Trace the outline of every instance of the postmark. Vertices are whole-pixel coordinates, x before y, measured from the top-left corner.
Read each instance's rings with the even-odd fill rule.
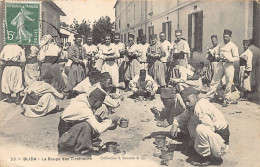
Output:
[[[41,4],[40,2],[18,1],[6,1],[5,6],[4,32],[4,37],[5,44],[17,44],[38,45],[39,43],[41,33],[40,29],[41,11]]]

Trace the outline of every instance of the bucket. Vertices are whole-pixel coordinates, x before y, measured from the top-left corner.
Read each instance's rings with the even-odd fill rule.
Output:
[[[144,96],[139,96],[138,99],[141,103],[144,99]]]
[[[118,125],[122,128],[127,128],[128,126],[129,120],[127,119],[120,119],[120,125]]]
[[[106,145],[106,150],[109,152],[113,152],[113,153],[118,151],[118,148],[116,148],[120,145],[116,142],[108,142],[104,145]]]

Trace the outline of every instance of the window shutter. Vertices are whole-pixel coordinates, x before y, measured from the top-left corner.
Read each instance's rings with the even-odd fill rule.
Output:
[[[166,23],[162,23],[162,32],[166,33]]]
[[[198,51],[202,52],[202,44],[203,30],[203,11],[202,11],[198,13],[198,30],[197,28],[198,32],[198,36],[197,34],[198,40],[197,39],[198,42],[198,46],[197,44],[198,48],[197,47]]]
[[[171,42],[171,21],[169,21],[168,24],[168,41]]]
[[[190,48],[192,46],[192,42],[191,44],[192,40],[192,14],[189,14],[188,17],[188,41]]]

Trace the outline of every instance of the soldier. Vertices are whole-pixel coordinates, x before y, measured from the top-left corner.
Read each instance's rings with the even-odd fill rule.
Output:
[[[72,62],[71,66],[69,70],[67,86],[67,90],[69,93],[70,94],[75,86],[83,80],[84,80],[86,76],[85,73],[84,68],[85,66],[83,62],[85,58],[86,60],[87,58],[87,53],[85,49],[82,45],[81,43],[82,41],[82,36],[78,34],[74,35],[74,42],[75,44],[70,47],[68,53],[69,58]]]

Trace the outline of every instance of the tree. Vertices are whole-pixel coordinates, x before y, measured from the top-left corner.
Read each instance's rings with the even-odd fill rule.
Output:
[[[92,27],[93,41],[94,44],[98,44],[99,43],[105,38],[106,34],[114,35],[113,34],[113,27],[114,23],[112,22],[111,24],[111,20],[110,17],[107,16],[103,17],[103,16],[97,21],[95,21]]]
[[[90,26],[90,22],[86,22],[84,19],[81,24],[77,27],[77,30],[76,28],[77,33],[81,34],[81,35],[86,37],[87,36],[90,34],[91,30]]]

